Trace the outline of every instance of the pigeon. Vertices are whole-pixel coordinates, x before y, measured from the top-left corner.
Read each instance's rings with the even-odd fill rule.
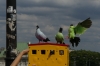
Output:
[[[64,28],[60,28],[58,33],[55,35],[55,40],[56,38],[57,43],[64,44],[65,44],[64,41],[64,37],[62,33],[63,29]]]
[[[36,29],[35,35],[36,37],[39,41],[40,42],[41,41],[45,42],[50,41],[48,37],[46,37],[46,35],[40,30],[38,25],[37,24]]]
[[[68,30],[69,43],[70,42],[74,48],[74,44],[76,44],[76,48],[77,47],[81,39],[79,39],[81,38],[76,36],[79,35],[80,36],[86,32],[86,30],[90,28],[92,24],[92,20],[91,22],[90,18],[87,18],[87,19],[81,22],[77,23],[77,25],[75,27],[72,23],[70,26]]]

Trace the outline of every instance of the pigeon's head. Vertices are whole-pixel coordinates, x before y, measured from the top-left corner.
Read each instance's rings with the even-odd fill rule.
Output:
[[[69,25],[72,26],[73,26],[73,24]]]
[[[60,27],[59,32],[62,32],[63,30],[64,29]]]
[[[37,25],[36,28],[37,29],[40,27]]]

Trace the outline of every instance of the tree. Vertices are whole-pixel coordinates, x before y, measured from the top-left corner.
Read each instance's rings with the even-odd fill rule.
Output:
[[[76,50],[78,51],[74,51],[70,52],[69,57],[70,60],[69,61],[70,66],[99,66],[100,64],[100,53],[98,52],[91,51],[81,50]]]

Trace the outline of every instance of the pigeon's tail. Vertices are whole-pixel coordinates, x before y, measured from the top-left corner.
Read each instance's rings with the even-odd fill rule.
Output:
[[[77,47],[80,41],[80,37],[74,37],[74,39],[71,38],[70,41],[73,47],[74,47],[74,43],[75,43]]]
[[[46,41],[50,41],[49,38],[46,38]]]
[[[75,41],[76,47],[77,47],[80,41],[80,38],[79,37],[75,37]]]
[[[43,40],[45,42],[50,41],[49,38],[47,38]]]

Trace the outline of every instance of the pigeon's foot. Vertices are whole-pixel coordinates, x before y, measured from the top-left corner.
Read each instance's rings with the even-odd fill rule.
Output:
[[[64,41],[63,44],[65,44]]]
[[[72,45],[74,48],[74,43]]]

